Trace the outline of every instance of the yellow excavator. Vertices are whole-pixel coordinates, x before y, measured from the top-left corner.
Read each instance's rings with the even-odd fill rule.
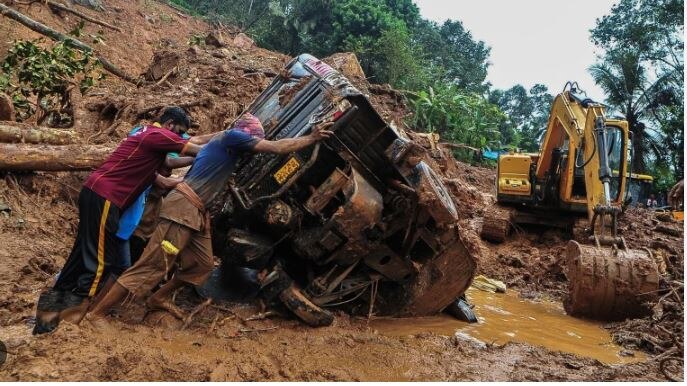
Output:
[[[572,314],[608,320],[634,316],[645,312],[643,294],[658,289],[658,272],[649,249],[633,250],[628,248],[617,227],[628,182],[631,150],[630,143],[631,134],[626,120],[606,118],[604,105],[582,97],[576,82],[568,82],[561,93],[555,97],[539,153],[509,153],[498,156],[496,181],[497,205],[485,213],[481,234],[482,238],[494,242],[501,242],[506,239],[514,224],[536,224],[542,226],[565,227],[575,230],[576,239],[583,242],[570,241],[566,252],[567,276],[570,286],[565,308]]]

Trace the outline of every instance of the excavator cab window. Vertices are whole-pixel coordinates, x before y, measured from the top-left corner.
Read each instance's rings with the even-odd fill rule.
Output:
[[[620,171],[617,175],[614,172],[610,183],[610,195],[609,200],[614,201],[618,200],[620,191],[621,177],[625,172],[625,165],[623,161],[624,136],[622,131],[620,128],[612,126],[608,126],[606,131],[608,148],[607,153],[608,161],[610,169]]]

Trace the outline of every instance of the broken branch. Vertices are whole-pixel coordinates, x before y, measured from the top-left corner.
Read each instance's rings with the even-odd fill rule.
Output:
[[[187,328],[191,323],[195,315],[197,314],[212,303],[212,298],[209,298],[199,305],[185,318],[184,323],[181,329],[183,330]]]
[[[82,50],[95,53],[95,55],[102,64],[104,69],[116,76],[128,82],[138,85],[138,81],[124,72],[108,60],[100,55],[91,47],[78,40],[63,34],[45,25],[38,22],[15,10],[1,3],[0,4],[0,14],[16,21],[34,31],[58,41],[68,41],[76,47]]]
[[[109,28],[117,31],[121,32],[123,31],[119,28],[103,21],[98,20],[72,8],[62,4],[49,0],[47,0],[47,4],[51,7],[71,13],[89,22]]]
[[[158,86],[165,82],[169,76],[177,70],[177,66],[175,66],[162,77],[156,84],[156,86]]]
[[[654,229],[655,231],[659,232],[673,236],[679,237],[682,233],[681,230],[660,224],[661,225],[657,225]]]

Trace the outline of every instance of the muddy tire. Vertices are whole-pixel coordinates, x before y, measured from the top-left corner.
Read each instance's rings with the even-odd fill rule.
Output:
[[[418,193],[420,205],[424,206],[438,224],[443,224],[456,222],[458,218],[458,214],[453,200],[448,190],[443,183],[438,175],[424,162],[420,162],[415,167],[412,176],[412,182]]]
[[[301,320],[305,323],[312,327],[319,327],[328,326],[333,323],[334,317],[330,312],[319,307],[313,303],[297,288],[293,284],[280,293],[279,297],[283,304]]]

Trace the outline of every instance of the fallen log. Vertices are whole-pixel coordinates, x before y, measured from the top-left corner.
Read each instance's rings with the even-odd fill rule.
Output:
[[[21,143],[40,144],[63,145],[74,143],[75,136],[75,132],[71,130],[57,129],[23,124],[12,122],[0,122],[0,142],[7,143]]]
[[[682,232],[680,229],[678,229],[663,225],[657,225],[654,229],[654,231],[660,232],[666,234],[677,237],[681,236]]]
[[[0,121],[15,121],[16,115],[12,101],[12,99],[6,94],[0,92]]]
[[[0,170],[5,171],[74,171],[91,170],[97,168],[113,151],[113,147],[90,145],[66,145],[62,146],[46,145],[4,144],[0,144]]]
[[[107,23],[89,16],[72,8],[57,2],[49,0],[46,0],[48,5],[53,8],[71,13],[89,22],[109,28],[117,31],[122,32],[120,28]]]
[[[102,64],[104,69],[126,81],[138,85],[138,81],[127,74],[108,60],[100,55],[91,47],[80,41],[59,32],[30,18],[23,14],[1,3],[0,4],[0,14],[16,21],[34,31],[49,37],[54,40],[59,41],[68,41],[76,47],[84,51],[93,52],[98,59]]]

